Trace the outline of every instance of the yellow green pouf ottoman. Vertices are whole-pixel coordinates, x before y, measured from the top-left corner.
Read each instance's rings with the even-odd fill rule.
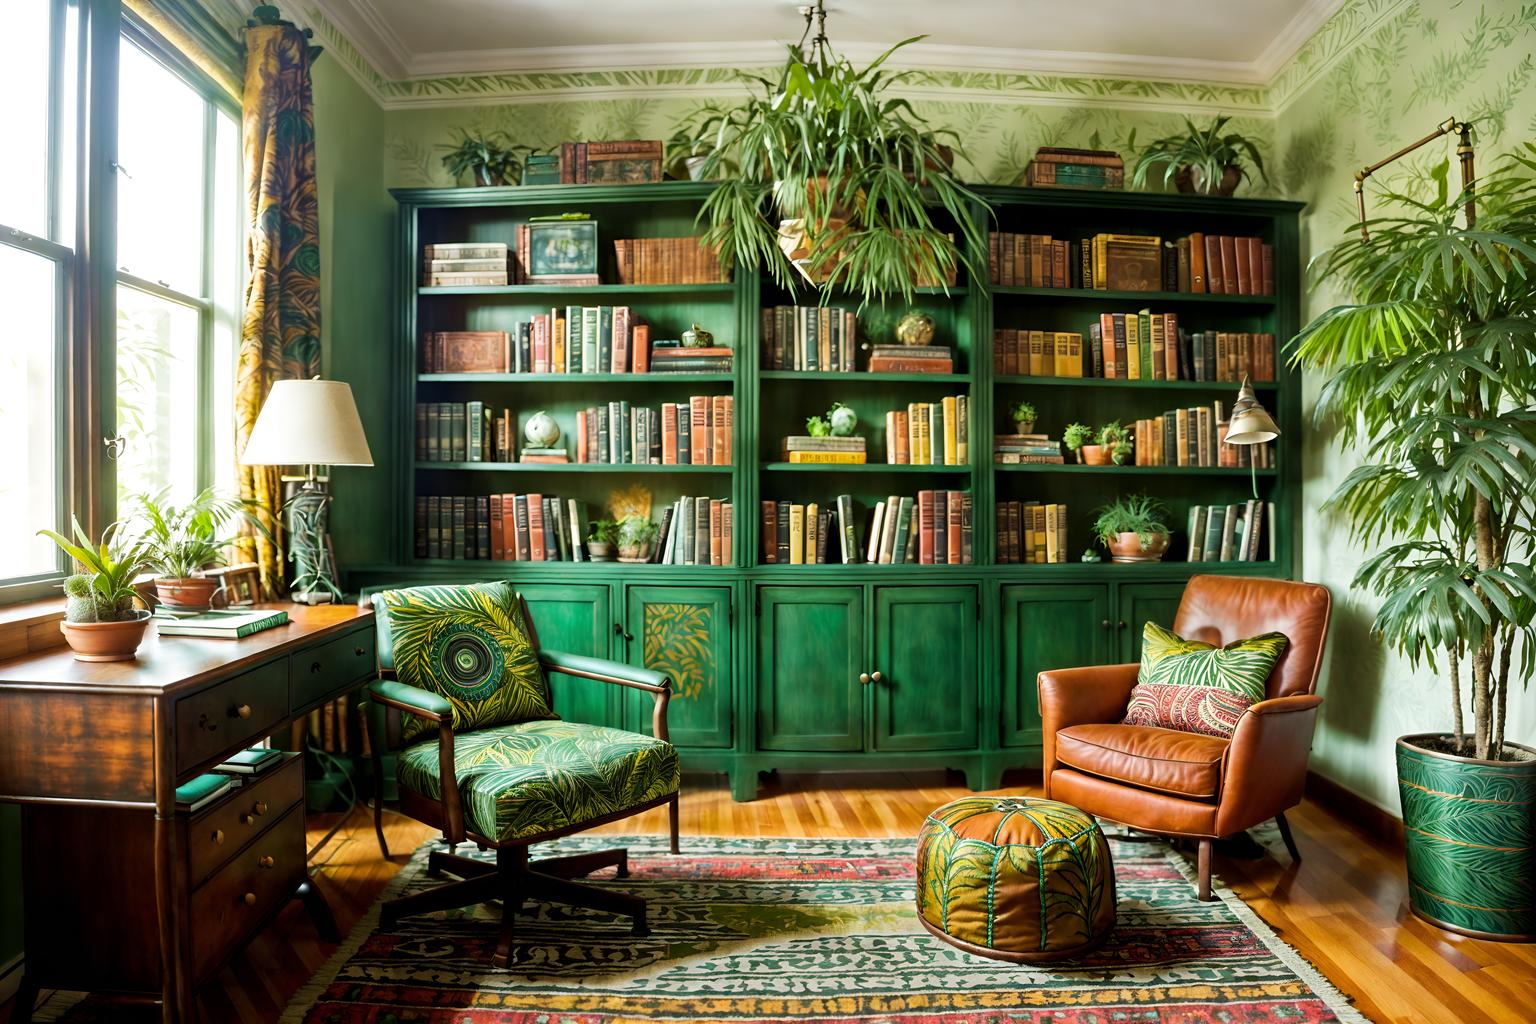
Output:
[[[932,934],[968,952],[1003,960],[1029,962],[1067,959],[1093,950],[1103,943],[1116,923],[1116,896],[1113,864],[1106,839],[1092,816],[1070,805],[1038,798],[973,796],[954,801],[930,813],[923,826],[917,848],[916,880],[918,917]]]

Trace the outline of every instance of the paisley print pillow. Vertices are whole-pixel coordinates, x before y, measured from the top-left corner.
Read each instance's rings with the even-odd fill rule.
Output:
[[[1242,714],[1253,704],[1265,698],[1267,679],[1289,640],[1281,632],[1271,632],[1218,647],[1199,641],[1184,639],[1148,621],[1144,627],[1140,669],[1124,720],[1125,724],[1151,726],[1230,738]]]

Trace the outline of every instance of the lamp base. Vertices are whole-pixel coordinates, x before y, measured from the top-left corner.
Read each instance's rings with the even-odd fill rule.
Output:
[[[334,604],[335,598],[332,593],[322,590],[295,590],[290,592],[289,599],[293,602],[306,605]]]

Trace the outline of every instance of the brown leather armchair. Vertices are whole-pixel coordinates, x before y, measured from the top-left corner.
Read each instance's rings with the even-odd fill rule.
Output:
[[[1179,636],[1219,645],[1274,630],[1290,639],[1268,680],[1267,697],[1245,711],[1230,739],[1122,723],[1139,666],[1131,664],[1052,670],[1038,675],[1038,695],[1043,727],[1043,769],[1045,795],[1142,831],[1198,840],[1199,899],[1211,900],[1210,865],[1212,842],[1274,817],[1293,862],[1301,860],[1283,813],[1301,800],[1319,698],[1314,692],[1332,604],[1328,590],[1320,585],[1271,579],[1199,575],[1189,579],[1172,628]]]

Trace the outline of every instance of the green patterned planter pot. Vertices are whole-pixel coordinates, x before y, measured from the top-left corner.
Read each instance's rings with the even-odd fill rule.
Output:
[[[1025,962],[1067,959],[1087,953],[1104,942],[1116,922],[1116,898],[1113,866],[1107,842],[1094,818],[1072,805],[1038,798],[974,796],[954,801],[929,814],[920,834],[917,855],[917,908],[920,921],[929,932],[966,951],[996,959]]]
[[[1403,814],[1411,908],[1419,917],[1446,929],[1475,937],[1506,941],[1536,941],[1536,793],[1536,760],[1519,762],[1477,760],[1424,749],[1417,743],[1445,737],[1433,733],[1401,737],[1395,746]],[[1516,744],[1506,744],[1535,754],[1536,750]]]

